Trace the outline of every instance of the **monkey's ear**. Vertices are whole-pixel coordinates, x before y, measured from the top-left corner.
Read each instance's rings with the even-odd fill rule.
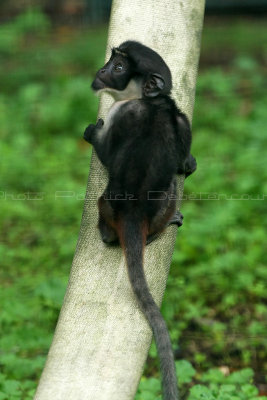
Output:
[[[152,73],[154,74],[149,74],[147,78],[143,87],[143,92],[144,96],[149,97],[156,97],[164,87],[165,86],[165,82],[163,78],[160,74]]]

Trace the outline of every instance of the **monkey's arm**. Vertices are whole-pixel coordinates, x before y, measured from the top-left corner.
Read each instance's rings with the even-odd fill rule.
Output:
[[[89,125],[85,130],[83,137],[88,143],[92,144],[96,152],[98,157],[104,166],[107,166],[106,148],[105,144],[101,139],[100,141],[99,135],[100,131],[104,124],[104,123],[103,119],[99,118],[96,125],[92,124]]]
[[[184,163],[182,165],[180,160],[183,159],[184,155],[181,155],[178,160],[177,173],[180,174],[185,174],[185,178],[192,174],[197,168],[197,164],[196,160],[190,153],[191,141],[191,137],[192,137],[190,124],[188,120],[187,116],[178,110],[176,118],[178,126],[178,131],[180,138],[180,142],[181,148],[185,149],[189,154],[186,158]]]

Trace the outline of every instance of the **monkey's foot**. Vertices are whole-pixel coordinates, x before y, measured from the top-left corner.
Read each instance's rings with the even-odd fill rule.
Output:
[[[115,246],[119,245],[119,242],[118,237],[113,236],[113,237],[103,234],[101,234],[101,238],[104,243],[108,245],[117,245]]]
[[[183,218],[184,218],[181,212],[180,211],[176,211],[175,213],[169,221],[165,228],[170,225],[175,224],[179,227],[183,225]],[[147,236],[146,245],[150,244],[152,242],[158,238],[160,236],[161,232],[157,232]]]
[[[98,228],[99,228],[102,241],[107,244],[118,244],[118,237],[114,229],[108,225],[107,224],[104,219],[100,217],[99,219]]]
[[[168,224],[169,225],[175,224],[179,227],[183,225],[183,218],[184,218],[181,212],[180,211],[176,211],[175,213],[170,220]]]
[[[147,236],[146,245],[150,244],[152,242],[157,239],[160,235],[160,233],[154,233],[156,234],[152,234]]]

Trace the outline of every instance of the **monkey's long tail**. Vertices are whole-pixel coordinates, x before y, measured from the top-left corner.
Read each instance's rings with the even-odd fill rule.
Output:
[[[153,298],[149,290],[146,280],[143,267],[143,256],[147,235],[147,224],[143,224],[132,217],[122,219],[120,223],[120,228],[118,233],[121,245],[124,250],[126,258],[129,278],[130,282],[139,304],[152,329],[156,343],[160,364],[160,368],[162,377],[163,400],[178,400],[178,393],[177,380],[174,359],[171,343],[167,327],[158,307]]]

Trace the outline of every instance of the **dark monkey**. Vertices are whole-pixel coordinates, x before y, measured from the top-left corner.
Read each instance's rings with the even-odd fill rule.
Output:
[[[91,88],[97,92],[106,91],[114,97],[115,102],[110,109],[105,122],[100,118],[96,125],[90,124],[84,132],[84,139],[93,145],[99,158],[108,171],[109,179],[107,187],[98,201],[99,213],[99,229],[104,242],[111,243],[118,240],[124,251],[127,263],[129,279],[140,306],[152,329],[159,354],[164,400],[178,400],[178,392],[174,360],[171,344],[166,324],[148,288],[143,268],[143,255],[145,245],[153,240],[171,223],[182,224],[182,215],[176,211],[176,173],[190,175],[196,168],[196,161],[190,153],[191,139],[191,131],[187,117],[179,110],[170,96],[172,81],[170,70],[159,54],[138,42],[127,41],[112,50],[111,58],[97,73]]]

